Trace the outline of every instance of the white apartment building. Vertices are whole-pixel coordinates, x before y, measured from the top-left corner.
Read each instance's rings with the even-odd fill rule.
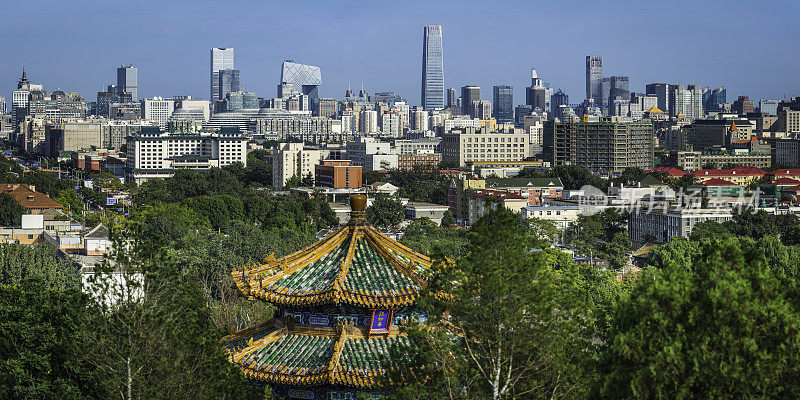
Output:
[[[643,243],[647,242],[664,243],[671,241],[675,237],[688,238],[692,230],[697,223],[710,220],[722,223],[733,218],[730,208],[713,208],[709,209],[672,207],[666,210],[660,208],[651,210],[643,209],[637,209],[630,213],[629,224],[629,232],[630,240],[634,243]]]
[[[416,109],[411,112],[411,129],[418,131],[427,131],[429,128],[429,118],[428,111]]]
[[[324,152],[320,150],[304,149],[303,143],[280,143],[278,147],[276,148],[272,158],[273,176],[273,186],[276,188],[283,188],[287,180],[295,176],[301,179],[309,175],[315,176],[315,166],[322,163]]]
[[[158,123],[158,124],[161,129],[165,129],[174,110],[174,101],[170,99],[164,99],[160,97],[156,97],[149,99],[145,99],[141,100],[142,106],[143,119]]]
[[[201,110],[203,118],[202,122],[207,122],[210,118],[211,112],[210,105],[209,101],[201,99],[186,99],[181,101],[180,108],[184,110]]]
[[[162,131],[156,127],[142,127],[141,132],[136,136],[130,136],[126,138],[127,155],[126,166],[126,179],[139,184],[149,179],[171,177],[177,169],[191,169],[200,170],[226,166],[238,162],[246,166],[247,158],[247,138],[240,134],[238,130],[224,129],[218,132],[202,132],[190,135],[180,134],[172,134]]]
[[[580,206],[576,205],[544,205],[542,206],[530,206],[522,208],[522,213],[523,217],[528,219],[533,218],[537,218],[543,220],[552,222],[555,226],[555,227],[561,231],[565,230],[578,220],[578,217],[581,212]]]
[[[373,138],[362,138],[358,141],[347,142],[346,146],[347,152],[347,158],[351,161],[352,165],[361,166],[364,172],[376,170],[398,169],[398,155],[395,148],[394,150],[389,142],[380,142]]]
[[[366,134],[374,134],[378,132],[378,115],[377,111],[371,110],[365,110],[361,111],[359,121],[359,132]]]
[[[429,154],[439,152],[441,140],[442,139],[435,138],[431,139],[399,139],[394,141],[394,147],[397,154]]]
[[[443,120],[444,132],[447,133],[454,129],[471,128],[477,129],[481,127],[480,119],[476,118],[470,118],[466,116],[459,116],[459,117]]]
[[[391,138],[397,138],[402,136],[403,130],[400,115],[395,113],[387,113],[382,115],[381,136]]]
[[[521,161],[530,154],[530,134],[515,131],[511,133],[497,132],[483,132],[487,131],[467,128],[459,132],[445,133],[442,138],[442,161],[456,163],[460,167],[465,166],[467,162],[482,161]]]

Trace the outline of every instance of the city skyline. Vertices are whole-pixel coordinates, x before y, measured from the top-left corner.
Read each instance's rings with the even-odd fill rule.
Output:
[[[0,67],[0,94],[9,99],[24,64],[31,80],[48,88],[76,91],[89,100],[114,79],[114,69],[121,64],[132,64],[139,69],[138,85],[139,97],[190,95],[199,98],[208,98],[208,49],[215,46],[237,48],[236,68],[242,71],[242,86],[264,97],[271,98],[280,77],[276,66],[286,58],[321,67],[326,78],[319,97],[342,97],[349,81],[356,88],[363,82],[367,92],[392,91],[419,106],[420,71],[419,32],[426,24],[440,24],[447,33],[444,88],[477,84],[487,92],[495,85],[515,86],[514,104],[523,104],[529,69],[534,66],[554,90],[562,89],[575,104],[584,96],[586,55],[603,55],[605,76],[630,76],[630,91],[643,92],[647,83],[659,82],[693,84],[710,87],[726,86],[730,100],[745,94],[754,99],[779,99],[797,94],[800,80],[793,70],[800,57],[791,50],[791,38],[800,36],[800,28],[789,22],[799,9],[797,3],[785,2],[749,15],[750,5],[736,2],[723,10],[700,4],[689,9],[688,3],[645,9],[635,4],[609,3],[608,8],[620,8],[618,15],[597,11],[598,15],[634,21],[624,27],[603,28],[610,35],[629,35],[626,46],[590,43],[576,39],[600,27],[589,10],[574,11],[547,4],[528,9],[522,3],[499,9],[477,4],[469,11],[455,11],[446,4],[431,5],[425,12],[384,4],[371,9],[352,6],[333,7],[322,3],[300,6],[310,19],[325,19],[325,29],[306,23],[301,30],[267,42],[247,38],[241,27],[190,35],[184,33],[216,16],[210,3],[200,2],[184,19],[173,21],[165,17],[185,4],[160,4],[163,12],[141,26],[143,35],[115,36],[114,46],[106,46],[106,38],[94,32],[116,25],[94,17],[126,8],[120,5],[69,8],[62,5],[15,4],[0,19],[6,28],[19,32],[34,18],[41,22],[39,28],[28,33],[25,41],[8,43],[8,52],[15,55]],[[298,22],[286,5],[247,4],[254,10],[241,21],[255,36]],[[532,21],[539,21],[543,29],[561,27],[559,40],[521,42],[500,40],[517,26],[520,30]],[[737,32],[727,26],[726,18],[745,17],[755,26],[769,27],[758,37],[744,35],[737,41],[721,40]],[[48,21],[59,18],[58,29],[74,35],[79,46],[55,46],[47,38],[54,33]],[[758,45],[759,58],[740,58],[741,49]],[[143,11],[123,16],[124,22],[137,23]],[[382,19],[368,18],[357,24],[353,21],[381,12]],[[81,25],[84,20],[97,24],[88,30]],[[474,50],[489,47],[493,54]],[[62,60],[55,69],[52,59]],[[145,3],[144,9],[155,7],[153,3]],[[645,27],[650,34],[636,32]],[[663,15],[655,22],[650,16]],[[156,33],[163,39],[151,40]],[[470,18],[482,23],[470,24]],[[669,15],[681,16],[671,21]]]

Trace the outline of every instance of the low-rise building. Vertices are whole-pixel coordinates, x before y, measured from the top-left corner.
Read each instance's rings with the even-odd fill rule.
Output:
[[[727,181],[740,186],[747,186],[756,180],[761,178],[767,174],[767,171],[752,167],[738,167],[730,169],[703,169],[694,171],[689,173],[695,177],[695,181],[701,183],[715,178]]]
[[[730,209],[722,208],[707,209],[697,208],[671,207],[667,209],[646,209],[642,208],[633,210],[630,214],[628,227],[631,243],[645,243],[649,242],[664,243],[671,241],[674,237],[688,238],[696,224],[705,221],[723,222],[732,219],[733,216]]]
[[[239,162],[245,167],[247,161],[246,152],[247,138],[240,133],[238,129],[224,128],[216,132],[201,132],[197,134],[174,134],[162,131],[157,127],[142,127],[141,132],[136,136],[127,137],[126,179],[139,184],[149,179],[170,177],[179,169],[205,170],[214,167],[221,167]]]
[[[502,207],[518,213],[527,205],[527,198],[511,192],[487,189],[467,190],[466,195],[467,208],[466,223],[471,225],[486,214],[494,210]]]
[[[486,188],[514,193],[526,199],[528,206],[534,206],[541,205],[545,199],[549,199],[553,200],[561,198],[563,189],[563,185],[560,178],[486,178]]]
[[[680,168],[686,170],[695,170],[700,169],[706,164],[710,163],[719,166],[730,164],[749,167],[760,168],[768,168],[772,163],[772,156],[770,151],[753,153],[749,152],[736,153],[728,152],[708,152],[704,153],[697,151],[680,151],[672,154],[674,154],[674,163]]]
[[[412,220],[420,218],[427,218],[440,225],[445,212],[449,210],[448,206],[422,202],[412,202],[410,201],[405,204],[405,213],[406,219],[410,219]]]
[[[342,188],[362,188],[362,167],[350,165],[350,160],[324,160],[322,165],[315,165],[315,187]]]
[[[524,218],[537,218],[543,220],[552,222],[556,228],[561,231],[565,230],[578,220],[578,216],[582,213],[579,205],[542,205],[540,206],[527,206],[522,209],[522,214]]]

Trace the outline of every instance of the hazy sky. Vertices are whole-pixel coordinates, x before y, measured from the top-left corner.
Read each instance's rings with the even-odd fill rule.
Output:
[[[787,97],[800,94],[800,1],[614,1],[394,1],[300,0],[266,1],[145,0],[131,1],[46,1],[26,0],[5,3],[0,10],[4,55],[0,64],[0,92],[9,102],[24,63],[32,82],[44,84],[47,90],[77,90],[92,102],[97,92],[115,81],[115,67],[130,62],[139,68],[139,97],[186,95],[209,98],[209,47],[234,47],[244,89],[268,98],[275,97],[282,59],[321,66],[324,81],[319,93],[324,97],[342,97],[349,81],[356,90],[363,83],[368,92],[395,91],[415,106],[420,103],[422,37],[424,24],[442,24],[446,88],[471,84],[482,86],[482,98],[491,98],[491,85],[512,84],[516,103],[523,103],[532,65],[551,87],[564,89],[574,104],[585,96],[584,57],[589,54],[604,56],[605,75],[629,75],[631,91],[643,91],[647,82],[695,83],[712,87],[726,85],[729,102],[744,93],[754,99]]]

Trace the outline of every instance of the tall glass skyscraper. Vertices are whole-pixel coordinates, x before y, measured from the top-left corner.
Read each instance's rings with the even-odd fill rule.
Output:
[[[230,70],[234,69],[234,48],[211,48],[210,55],[210,101],[213,102],[224,99],[224,95],[221,95],[219,85],[219,70]]]
[[[311,103],[314,105],[319,98],[318,91],[318,87],[322,84],[321,71],[320,67],[296,63],[291,60],[287,60],[282,63],[281,76],[281,80],[278,86],[278,97],[285,98],[300,94],[308,96]]]
[[[229,93],[241,91],[240,80],[240,71],[233,69],[225,69],[218,71],[218,92],[221,99],[225,99]]]
[[[513,90],[512,86],[502,85],[500,86],[493,86],[493,104],[494,102],[493,116],[497,121],[502,123],[509,122],[513,122],[514,117],[513,102]]]
[[[603,61],[602,56],[586,56],[586,99],[594,99],[596,104],[603,104],[602,100],[601,87],[603,75]]]
[[[118,91],[130,93],[133,102],[138,102],[138,69],[130,65],[117,67],[117,83],[116,87]]]
[[[421,102],[424,109],[439,109],[444,108],[444,83],[443,60],[442,29],[441,25],[425,25],[424,30],[422,68],[422,77]]]

